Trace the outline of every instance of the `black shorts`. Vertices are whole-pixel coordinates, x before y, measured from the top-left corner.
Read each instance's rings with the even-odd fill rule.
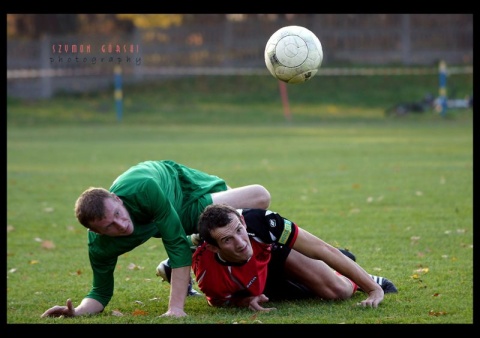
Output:
[[[291,250],[289,247],[276,244],[272,245],[272,256],[268,266],[268,272],[266,284],[264,291],[264,293],[271,301],[278,300],[288,300],[310,298],[316,296],[307,287],[302,284],[292,280],[289,280],[285,275],[284,270],[285,262]]]

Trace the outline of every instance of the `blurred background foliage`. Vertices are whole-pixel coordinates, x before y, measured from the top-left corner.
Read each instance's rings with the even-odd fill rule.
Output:
[[[178,26],[196,21],[211,21],[225,20],[238,21],[247,20],[253,17],[263,18],[267,20],[274,20],[280,17],[304,16],[309,14],[127,14],[123,13],[121,14],[44,14],[40,15],[24,14],[7,14],[7,38],[18,37],[38,38],[45,34],[56,34],[59,32],[66,34],[88,34],[93,33],[108,34],[121,32],[130,33],[134,27],[139,28],[168,28],[174,26]]]

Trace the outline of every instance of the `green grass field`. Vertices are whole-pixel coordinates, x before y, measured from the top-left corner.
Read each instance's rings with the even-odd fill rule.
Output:
[[[288,87],[292,120],[286,121],[275,81],[271,78],[198,78],[179,81],[171,80],[143,87],[125,88],[124,116],[117,122],[112,92],[77,96],[61,95],[49,101],[27,102],[11,99],[7,100],[7,267],[6,324],[164,324],[443,324],[473,324],[473,113],[471,109],[451,111],[444,117],[433,111],[399,117],[385,117],[384,110],[400,101],[418,101],[426,92],[436,92],[436,77],[358,78],[316,78],[305,84]],[[171,159],[222,177],[232,186],[260,183],[270,190],[272,197],[271,208],[333,245],[348,248],[357,256],[357,262],[371,274],[385,276],[395,282],[400,293],[388,295],[377,309],[363,309],[355,305],[366,296],[359,292],[350,300],[340,302],[304,301],[270,303],[278,309],[268,313],[254,313],[247,309],[219,309],[208,307],[203,298],[188,298],[185,309],[189,316],[182,319],[158,318],[167,308],[169,286],[155,277],[155,266],[167,256],[160,240],[153,240],[120,257],[115,275],[115,295],[103,313],[97,316],[74,318],[39,318],[52,305],[63,305],[68,297],[77,306],[91,287],[91,274],[87,254],[85,229],[74,219],[73,208],[77,196],[89,186],[109,187],[116,176],[133,164],[148,159]],[[449,78],[459,95],[473,93],[473,81],[471,75]]]

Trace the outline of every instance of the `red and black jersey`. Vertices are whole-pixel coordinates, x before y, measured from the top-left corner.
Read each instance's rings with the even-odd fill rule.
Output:
[[[215,306],[221,306],[228,305],[236,297],[256,296],[263,293],[267,279],[268,265],[271,259],[272,245],[276,244],[292,248],[298,234],[298,228],[296,224],[274,212],[262,209],[238,209],[244,217],[253,250],[253,256],[249,261],[243,264],[238,264],[226,262],[218,258],[217,254],[207,249],[205,243],[199,246],[194,253],[192,266],[199,288],[205,295],[210,305]]]

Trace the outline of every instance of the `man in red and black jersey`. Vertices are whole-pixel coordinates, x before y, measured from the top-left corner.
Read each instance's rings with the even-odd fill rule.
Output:
[[[253,310],[270,310],[274,308],[263,308],[261,304],[270,300],[278,300],[314,297],[329,300],[341,300],[349,298],[359,289],[369,296],[358,304],[362,306],[376,307],[384,298],[384,293],[397,293],[395,285],[386,278],[370,275],[355,262],[355,256],[347,251],[337,249],[273,211],[261,209],[236,209],[223,204],[209,205],[200,216],[198,227],[200,236],[203,241],[197,248],[193,256],[192,267],[199,287],[206,297],[210,306],[231,306],[248,307]]]

